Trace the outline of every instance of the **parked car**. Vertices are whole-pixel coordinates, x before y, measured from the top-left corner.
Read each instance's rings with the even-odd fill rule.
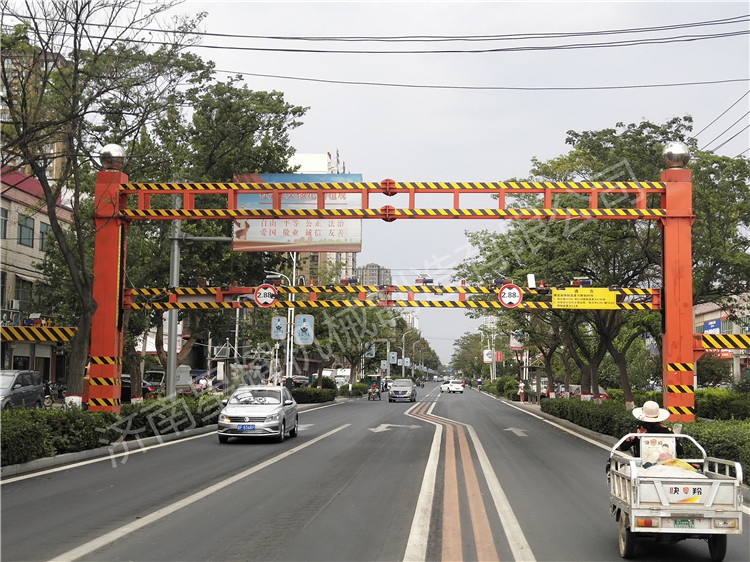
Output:
[[[446,381],[442,383],[441,382],[440,389],[441,393],[444,392],[448,392],[449,390],[450,381]]]
[[[24,370],[2,370],[0,373],[0,407],[4,410],[14,408],[42,408],[45,393],[42,375],[38,371]]]
[[[576,398],[581,399],[581,385],[570,385],[570,398]],[[599,386],[599,392],[600,398],[605,399],[610,399],[603,387]],[[593,388],[592,390],[592,396],[593,394]]]
[[[462,380],[450,380],[448,384],[448,393],[456,393],[458,392],[463,393],[464,389],[464,384]]]
[[[305,387],[310,386],[309,377],[300,375],[298,376],[292,376],[292,384],[294,388]],[[338,387],[338,382],[337,385]]]
[[[148,382],[155,386],[159,389],[163,389],[165,385],[165,373],[162,371],[146,371],[143,376],[143,380]]]
[[[389,392],[389,402],[404,401],[415,402],[417,395],[416,387],[411,379],[404,378],[406,379],[399,379],[393,380],[388,392]]]
[[[130,374],[122,374],[121,379],[121,403],[130,403],[132,398],[131,378]],[[150,393],[159,391],[157,386],[145,380],[142,380],[141,391],[141,395],[144,399]]]
[[[283,386],[251,385],[244,385],[237,388],[228,400],[221,400],[224,407],[219,416],[217,434],[220,443],[227,443],[230,437],[273,436],[279,442],[283,441],[287,433],[291,437],[296,437],[298,433],[298,407],[289,389]]]

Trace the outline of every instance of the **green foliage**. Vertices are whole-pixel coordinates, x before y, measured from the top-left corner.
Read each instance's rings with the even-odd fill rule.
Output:
[[[750,420],[733,420],[717,422],[698,419],[697,423],[683,424],[683,432],[695,438],[704,448],[709,456],[741,462],[743,470],[743,483],[750,485]]]
[[[721,359],[712,353],[706,353],[697,362],[698,386],[710,386],[718,384],[731,378],[731,360]]]
[[[644,402],[655,399],[652,391],[634,390],[632,394],[634,405],[638,407],[642,406]],[[617,388],[606,388],[607,395],[609,396],[610,401],[617,402],[623,404],[625,403],[625,399],[624,390]],[[658,397],[657,402],[661,402],[661,393],[657,392]]]
[[[337,390],[337,386],[334,379],[331,378],[324,375],[321,379],[321,387],[324,389],[330,389]]]
[[[367,395],[368,391],[368,386],[364,383],[354,383],[350,391],[347,384],[341,386],[338,390],[339,396],[356,397]]]
[[[8,410],[0,412],[0,437],[1,459],[2,466],[24,463],[39,458],[56,455],[55,450],[50,441],[50,430],[44,419],[38,415],[38,410]]]
[[[508,376],[502,376],[495,380],[495,393],[510,400],[520,401],[520,396],[517,394],[518,390],[518,381],[516,378]],[[489,388],[492,385],[484,385]]]
[[[695,405],[697,415],[702,418],[717,420],[746,420],[750,419],[750,393],[741,393],[726,389],[700,389],[695,391]]]
[[[113,428],[117,419],[117,415],[106,412],[88,412],[78,408],[44,410],[39,413],[49,428],[49,443],[55,448],[55,454],[62,454],[82,451],[108,445],[118,436]]]
[[[663,123],[616,123],[613,127],[592,131],[569,131],[565,142],[572,147],[568,153],[544,162],[535,159],[530,173],[536,180],[569,181],[659,180],[663,168],[662,149],[668,141],[684,141],[693,149],[692,167],[695,220],[692,228],[695,302],[726,302],[730,297],[750,290],[750,236],[746,225],[750,223],[750,161],[746,158],[728,158],[695,151],[697,144],[691,136],[692,117],[675,117]],[[458,267],[457,276],[480,284],[500,271],[513,278],[521,278],[532,272],[552,287],[564,286],[575,276],[591,277],[595,286],[650,287],[659,279],[662,259],[661,236],[655,223],[639,221],[513,221],[503,233],[487,230],[468,234],[478,254]],[[589,366],[599,377],[599,383],[606,387],[619,386],[622,378],[625,389],[646,387],[648,380],[661,375],[661,361],[644,346],[644,336],[650,334],[660,347],[659,314],[652,311],[553,311],[530,314],[506,312],[498,320],[499,332],[522,330],[525,345],[538,351],[548,365],[555,365],[555,355],[569,354],[583,378],[588,377]],[[600,199],[599,207],[635,207],[633,197],[607,195]],[[554,207],[581,207],[579,195],[554,194]],[[726,371],[698,367],[698,374],[715,382],[726,377]],[[513,197],[516,206],[540,206],[540,197],[534,195]],[[459,343],[468,350],[473,342],[467,337]],[[652,195],[648,206],[658,207],[661,203]],[[464,350],[458,348],[453,358],[460,358]],[[562,340],[565,352],[554,348]]]
[[[578,425],[599,433],[617,438],[634,431],[636,423],[632,415],[619,400],[607,400],[599,404],[589,401],[583,401],[572,399],[556,399],[541,401],[541,411],[559,418],[567,420]],[[695,438],[706,451],[709,456],[740,462],[743,468],[743,477],[745,484],[750,484],[750,420],[711,421],[699,418],[695,423],[683,423],[682,432]],[[646,399],[655,399],[653,395]]]
[[[221,395],[203,395],[199,397],[183,397],[176,401],[164,400],[149,400],[142,403],[123,405],[119,415],[106,412],[91,412],[76,408],[41,410],[11,410],[2,413],[1,441],[2,445],[2,465],[18,464],[44,457],[104,447],[121,440],[136,440],[157,435],[166,435],[217,423],[221,407]]]
[[[306,387],[296,388],[292,389],[292,394],[296,402],[300,404],[320,403],[333,401],[337,395],[337,391],[334,384],[334,389],[326,388]]]

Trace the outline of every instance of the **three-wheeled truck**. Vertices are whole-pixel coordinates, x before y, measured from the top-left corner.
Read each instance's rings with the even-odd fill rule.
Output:
[[[618,544],[621,557],[627,559],[633,556],[637,538],[647,537],[664,542],[677,542],[691,537],[707,541],[711,560],[722,561],[726,553],[727,535],[742,535],[742,469],[740,463],[706,456],[705,450],[691,436],[680,434],[633,433],[623,437],[611,450],[607,475],[610,492],[610,509],[619,524]],[[641,440],[639,458],[617,449],[630,437]],[[682,440],[685,457],[695,457],[676,459],[676,439]]]

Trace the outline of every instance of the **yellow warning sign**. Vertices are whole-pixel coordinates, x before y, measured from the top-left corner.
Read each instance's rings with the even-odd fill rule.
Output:
[[[619,309],[616,299],[617,293],[606,288],[595,288],[571,287],[562,289],[552,289],[552,307],[558,309]]]

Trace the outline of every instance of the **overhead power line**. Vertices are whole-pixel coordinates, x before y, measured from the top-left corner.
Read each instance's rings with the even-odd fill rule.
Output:
[[[119,26],[90,23],[86,26],[108,29],[130,29],[134,32],[177,34],[183,36],[262,40],[321,42],[446,42],[476,42],[517,41],[596,37],[606,35],[649,33],[708,26],[741,24],[750,21],[750,14],[723,19],[645,28],[556,33],[543,33],[464,36],[403,36],[381,37],[324,37],[244,35],[156,29],[152,28],[132,29],[125,26]],[[384,50],[366,50],[280,47],[260,47],[193,44],[194,48],[264,52],[331,54],[470,54],[603,48],[623,47],[698,41],[748,35],[750,30],[745,25],[741,30],[701,34],[672,36],[586,43],[572,43],[552,45],[524,45],[505,47],[490,47],[474,49]],[[157,41],[153,36],[146,39],[118,36],[119,41],[165,46],[173,45],[168,41]],[[107,40],[107,36],[88,35],[89,40]],[[32,18],[7,13],[22,20]],[[48,23],[54,24],[65,23],[49,19]]]
[[[684,42],[690,42],[750,35],[749,29],[739,31],[701,35],[685,35],[659,38],[590,43],[574,43],[555,45],[547,45],[481,48],[477,49],[384,50],[368,50],[277,47],[258,47],[192,44],[191,48],[233,51],[266,52],[302,54],[345,54],[398,55],[412,54],[416,55],[437,54],[473,54],[527,52],[567,50],[578,50],[600,48],[611,48],[666,44]],[[150,39],[122,38],[118,41],[159,46],[173,46],[172,42]],[[87,39],[104,40],[109,37],[89,35]],[[69,35],[64,32],[60,35]]]
[[[748,124],[734,135],[713,149],[714,152],[718,150],[724,146],[729,142],[734,139],[742,133],[750,128],[750,124]]]
[[[749,82],[750,78],[727,79],[723,80],[652,84],[607,86],[541,86],[535,87],[527,86],[472,86],[450,85],[435,85],[377,82],[351,81],[313,78],[233,71],[216,69],[216,72],[237,75],[321,83],[351,85],[391,87],[422,89],[469,90],[504,91],[570,91],[593,90],[612,90],[650,88],[710,85],[739,82]]]
[[[717,121],[724,115],[729,111],[742,100],[742,99],[750,94],[750,90],[746,92],[723,112],[700,131],[694,135],[697,137]]]
[[[191,36],[257,40],[323,42],[461,42],[524,40],[535,39],[551,39],[626,34],[651,33],[710,26],[732,25],[750,22],[750,13],[727,18],[658,26],[588,31],[536,33],[521,33],[474,35],[407,35],[385,36],[290,36],[238,34],[158,29],[159,28],[140,28],[134,29],[128,26],[90,23],[86,25],[94,27],[104,27],[108,29],[125,29],[153,33],[171,33]],[[60,20],[47,19],[47,22],[57,24],[66,23]],[[16,15],[20,19],[32,19]]]
[[[748,111],[713,139],[704,145],[700,150],[705,150],[709,146],[715,141],[717,140],[731,129],[735,125],[741,121],[749,115],[750,115],[750,111]],[[716,150],[727,143],[725,142],[715,149]],[[736,134],[732,139],[737,136]]]

